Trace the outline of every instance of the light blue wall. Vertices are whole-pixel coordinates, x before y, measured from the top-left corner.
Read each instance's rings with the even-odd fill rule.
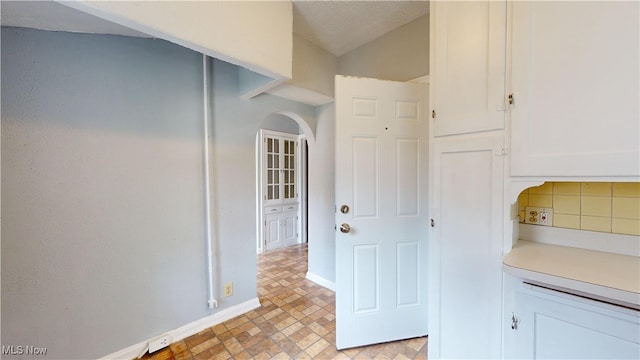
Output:
[[[214,96],[212,137],[213,141],[211,163],[213,170],[217,175],[214,180],[213,196],[216,200],[214,210],[216,215],[214,226],[217,238],[222,239],[220,246],[220,283],[234,281],[234,290],[244,297],[255,296],[256,282],[256,182],[255,144],[257,132],[265,118],[271,118],[273,113],[283,110],[291,111],[307,119],[314,119],[314,112],[312,107],[269,95],[261,95],[250,100],[244,100],[238,97],[237,76],[238,67],[221,61],[214,61]],[[251,287],[235,289],[237,281],[251,281]]]
[[[245,101],[238,97],[238,67],[222,62],[214,61],[213,116],[211,162],[214,172],[214,231],[217,241],[218,294],[224,281],[234,281],[234,297],[220,299],[220,308],[210,311],[207,306],[202,167],[202,55],[160,40],[2,28],[2,122],[1,135],[2,185],[2,345],[31,345],[48,347],[47,358],[91,358],[100,357],[256,297],[255,217],[255,136],[261,121],[275,111],[288,110],[313,119],[313,108],[267,95]]]
[[[326,283],[335,283],[335,232],[334,228],[335,220],[335,124],[335,107],[332,103],[322,106],[316,107],[316,118],[318,122],[316,130],[316,142],[309,149],[309,240],[308,271],[310,276]]]

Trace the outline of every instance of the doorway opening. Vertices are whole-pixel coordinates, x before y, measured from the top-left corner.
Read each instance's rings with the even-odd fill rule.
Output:
[[[299,115],[287,113],[274,113],[264,119],[256,136],[256,192],[257,196],[256,207],[256,254],[279,248],[308,242],[308,135],[309,126]]]

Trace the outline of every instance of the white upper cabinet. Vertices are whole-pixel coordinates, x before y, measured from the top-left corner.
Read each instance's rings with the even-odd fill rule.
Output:
[[[613,177],[640,176],[639,51],[639,3],[635,1],[627,2],[579,2],[534,1],[509,3],[513,11],[511,47],[512,84],[511,91],[515,97],[511,109],[512,143],[511,172],[512,176],[604,176]]]
[[[434,47],[432,84],[434,89],[433,104],[435,115],[433,124],[435,137],[493,130],[504,128],[505,111],[505,59],[506,37],[506,2],[485,1],[471,2],[451,2],[440,1],[432,3],[431,17]]]
[[[263,162],[264,180],[263,184],[264,200],[264,205],[274,205],[298,201],[297,176],[297,137],[294,135],[289,136],[282,133],[276,136],[274,132],[263,130],[263,151],[264,155]]]

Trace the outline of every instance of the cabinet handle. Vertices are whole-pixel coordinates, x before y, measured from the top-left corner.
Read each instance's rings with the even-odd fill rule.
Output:
[[[518,326],[519,320],[515,315],[516,314],[512,313],[512,322],[511,326],[512,330],[517,330]]]

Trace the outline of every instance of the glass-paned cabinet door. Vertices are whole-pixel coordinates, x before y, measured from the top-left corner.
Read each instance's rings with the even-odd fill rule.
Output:
[[[296,166],[296,150],[295,152],[296,144],[296,140],[288,140],[284,139],[284,152],[283,156],[284,162],[283,169],[284,179],[283,183],[284,191],[284,200],[290,200],[296,198],[296,172],[295,174]]]
[[[281,198],[280,193],[280,164],[279,139],[269,137],[265,139],[266,147],[265,151],[266,161],[266,166],[264,166],[266,173],[266,177],[265,181],[266,189],[265,195],[267,201],[272,200],[278,200]]]
[[[265,205],[269,205],[280,204],[284,202],[291,202],[297,200],[297,186],[296,182],[297,176],[296,171],[297,165],[297,138],[294,136],[288,136],[282,132],[277,135],[273,132],[263,131],[263,138],[264,153],[263,160],[263,186]]]

